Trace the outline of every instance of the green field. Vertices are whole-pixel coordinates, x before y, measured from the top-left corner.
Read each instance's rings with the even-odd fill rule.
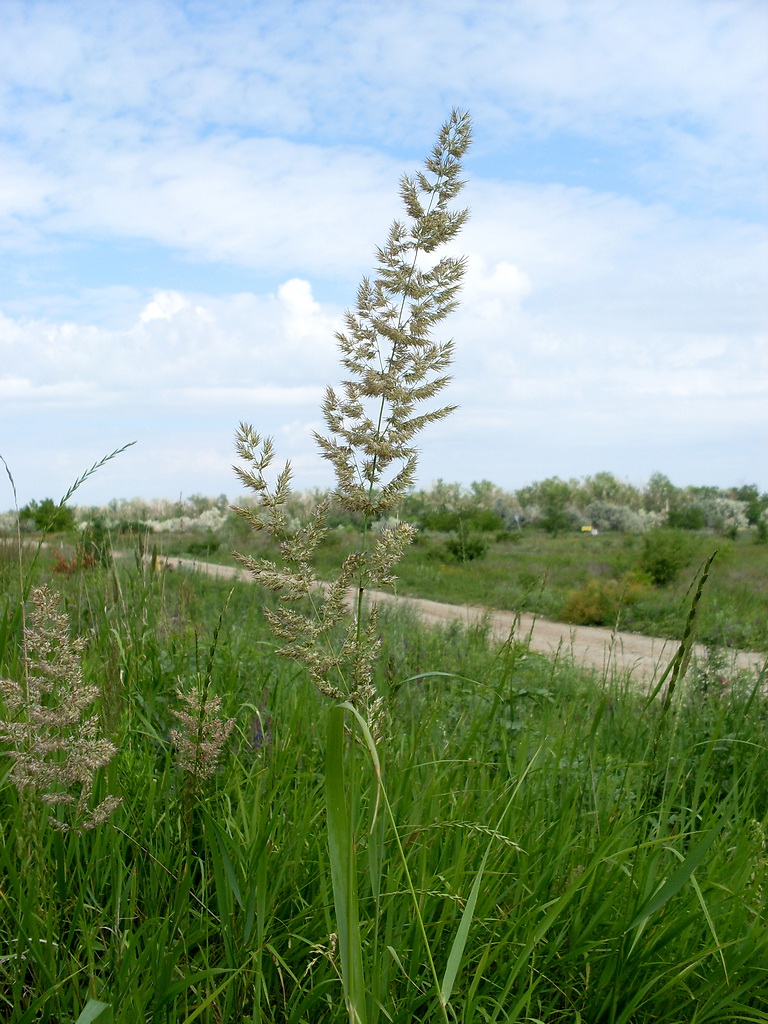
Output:
[[[521,646],[491,647],[481,631],[425,630],[401,615],[384,619],[375,683],[386,708],[377,749],[392,817],[382,807],[372,826],[376,787],[369,754],[351,732],[345,754],[359,900],[360,944],[369,1021],[442,1020],[436,989],[448,984],[447,1019],[466,1022],[768,1021],[768,705],[754,678],[734,676],[724,682],[716,662],[703,666],[669,706],[645,706],[625,679],[590,677],[562,660],[553,663]],[[328,1022],[345,1020],[331,885],[323,778],[329,706],[296,663],[277,656],[261,610],[266,595],[247,583],[231,587],[196,574],[153,572],[127,566],[54,574],[38,563],[35,577],[60,591],[75,634],[84,636],[84,679],[101,689],[94,707],[118,751],[96,780],[93,803],[110,793],[123,800],[107,822],[90,831],[56,831],[47,816],[67,822],[70,807],[46,808],[30,788],[19,791],[6,774],[0,790],[4,827],[0,844],[0,1017],[9,1022],[74,1022],[87,1004],[117,1022]],[[179,727],[177,690],[203,683],[222,700],[219,716],[236,720],[213,775],[198,779],[183,770],[170,730]],[[498,559],[538,579],[548,551],[556,551],[567,587],[566,554],[583,567],[628,557],[623,544],[582,537],[498,547]],[[432,579],[435,595],[477,600],[479,572],[505,586],[496,557],[449,572],[417,546],[403,573],[406,580]],[[23,677],[16,565],[6,549],[1,568],[0,677]]]

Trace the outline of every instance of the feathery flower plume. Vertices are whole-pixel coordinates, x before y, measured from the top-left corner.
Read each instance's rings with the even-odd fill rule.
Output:
[[[416,411],[445,388],[454,345],[432,340],[431,330],[455,308],[465,260],[447,255],[435,261],[431,254],[454,238],[468,217],[467,211],[449,208],[462,187],[461,160],[471,141],[469,115],[455,110],[443,127],[422,172],[403,177],[399,188],[408,220],[393,222],[385,246],[377,250],[377,275],[360,283],[355,309],[345,314],[345,330],[336,335],[342,363],[348,375],[337,391],[328,387],[322,409],[328,433],[315,435],[322,456],[333,465],[337,482],[336,496],[346,510],[363,514],[362,548],[346,558],[335,581],[324,588],[312,568],[313,555],[326,530],[327,502],[319,503],[306,527],[293,531],[284,510],[292,479],[289,462],[270,486],[265,475],[274,458],[273,442],[242,423],[236,435],[236,451],[246,467],[233,467],[241,482],[261,499],[258,508],[234,508],[256,531],[267,530],[278,542],[284,566],[234,553],[259,583],[281,595],[277,611],[266,611],[274,632],[284,643],[279,653],[303,662],[319,689],[333,699],[348,699],[375,718],[376,704],[371,669],[380,645],[375,605],[365,616],[364,597],[366,590],[396,582],[392,570],[413,538],[414,528],[400,521],[371,538],[371,523],[397,507],[414,480],[417,462],[416,435],[428,424],[446,417],[455,407],[445,406]],[[353,586],[356,594],[354,613],[350,622],[344,598]],[[312,604],[311,616],[287,606],[304,598]]]
[[[85,684],[82,673],[81,658],[83,639],[70,639],[68,617],[58,609],[60,597],[43,586],[33,589],[31,596],[33,608],[24,631],[25,669],[23,682],[7,679],[0,680],[0,692],[9,716],[7,720],[0,720],[0,739],[11,746],[7,753],[13,763],[9,776],[19,791],[36,790],[42,802],[51,808],[70,807],[70,823],[50,816],[49,824],[62,831],[91,829],[105,822],[120,802],[120,798],[109,796],[92,808],[90,804],[96,773],[110,762],[116,752],[114,744],[100,734],[98,715],[86,714],[100,693],[99,687]]]

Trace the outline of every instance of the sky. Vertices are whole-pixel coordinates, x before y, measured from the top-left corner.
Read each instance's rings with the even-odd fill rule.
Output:
[[[325,386],[342,380],[334,336],[394,218],[401,218],[398,179],[418,169],[453,107],[471,112],[474,132],[460,201],[472,214],[451,250],[467,258],[460,308],[436,330],[436,339],[456,342],[453,382],[443,396],[459,409],[421,434],[418,486],[488,479],[510,491],[546,477],[579,478],[605,470],[640,487],[657,471],[679,486],[768,484],[768,4],[759,0],[382,0],[1,0],[0,5],[0,451],[15,482],[18,503],[62,495],[95,461],[130,442],[136,443],[84,482],[72,501],[96,506],[112,499],[236,495],[234,433],[242,420],[274,439],[279,460],[290,459],[297,489],[332,486],[332,471],[312,442]],[[0,467],[0,509],[14,507],[12,484]]]

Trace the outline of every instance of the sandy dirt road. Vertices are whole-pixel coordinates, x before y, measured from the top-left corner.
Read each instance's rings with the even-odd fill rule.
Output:
[[[613,633],[607,628],[569,625],[550,621],[524,612],[517,616],[511,612],[466,605],[456,605],[374,591],[370,593],[370,599],[382,605],[399,603],[411,606],[426,624],[444,625],[459,619],[466,627],[487,621],[492,635],[501,642],[507,640],[513,632],[516,639],[531,637],[531,649],[544,654],[566,656],[578,665],[605,674],[630,672],[637,682],[650,683],[661,674],[677,649],[676,641],[623,632]],[[162,558],[161,562],[167,568],[201,572],[220,578],[252,581],[250,574],[242,569],[179,558]],[[726,664],[739,669],[761,671],[768,656],[758,653],[730,651],[726,651]],[[706,647],[696,646],[695,659],[704,660],[707,655]],[[348,601],[351,607],[354,595],[350,590]]]

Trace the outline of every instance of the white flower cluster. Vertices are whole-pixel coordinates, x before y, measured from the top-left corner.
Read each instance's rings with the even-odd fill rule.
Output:
[[[176,531],[190,529],[218,529],[229,513],[229,502],[225,494],[213,499],[196,494],[186,499],[175,501],[164,499],[147,500],[141,499],[114,499],[103,506],[79,506],[74,510],[79,522],[88,522],[98,518],[107,528],[114,528],[125,522],[146,523],[150,529],[157,531]],[[183,522],[183,526],[165,524]]]
[[[0,535],[9,535],[15,533],[17,528],[17,516],[15,512],[10,512],[0,513]]]

